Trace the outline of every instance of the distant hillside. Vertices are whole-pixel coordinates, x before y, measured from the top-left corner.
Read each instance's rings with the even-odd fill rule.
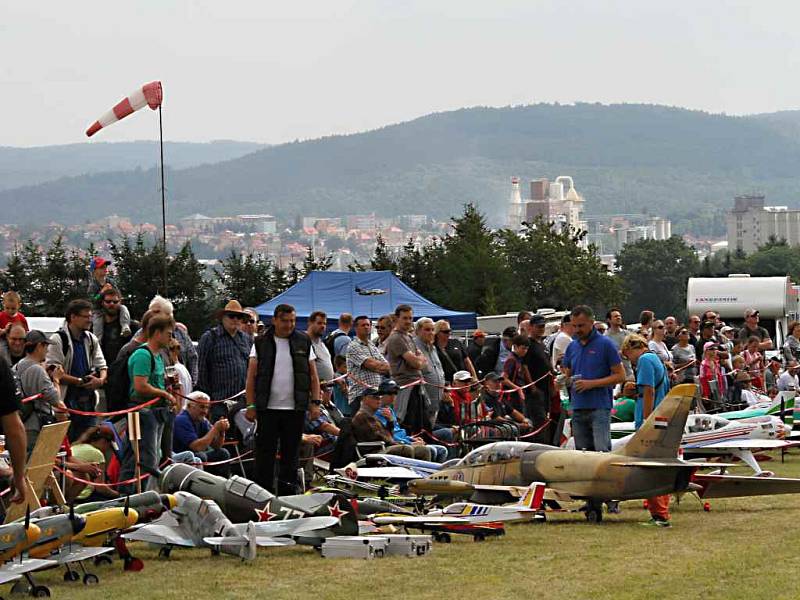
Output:
[[[36,184],[64,177],[101,172],[152,168],[158,165],[159,157],[158,143],[151,141],[142,141],[119,143],[89,141],[78,144],[24,148],[0,146],[0,190]],[[208,143],[165,142],[165,162],[173,168],[184,168],[238,158],[266,146],[257,143],[230,141],[215,141]]]
[[[422,212],[443,218],[459,212],[463,202],[474,201],[496,222],[500,224],[510,190],[509,178],[514,175],[527,179],[570,174],[587,200],[586,213],[645,212],[670,216],[680,228],[692,221],[695,231],[721,230],[724,213],[736,193],[761,190],[775,203],[797,205],[796,191],[800,185],[800,137],[775,134],[781,127],[765,116],[734,117],[653,105],[619,105],[579,104],[574,106],[546,105],[500,108],[475,108],[435,114],[368,132],[269,147],[223,163],[171,170],[168,174],[169,214],[171,220],[197,211],[211,215],[258,211],[289,217],[299,214],[327,216],[373,211],[386,215]],[[137,219],[158,219],[157,173],[153,171],[92,174],[0,193],[0,204],[32,206],[31,221],[38,213],[63,222],[75,222],[116,212]]]

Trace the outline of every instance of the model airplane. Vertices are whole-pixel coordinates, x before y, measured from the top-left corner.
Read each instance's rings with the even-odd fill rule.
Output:
[[[542,506],[546,485],[539,482],[533,482],[517,503],[509,505],[486,505],[467,502],[456,502],[442,509],[432,510],[425,515],[408,517],[391,515],[374,517],[373,521],[378,525],[401,525],[426,523],[430,524],[453,523],[464,523],[479,524],[501,522],[529,520],[534,519],[543,521],[544,515]]]
[[[771,472],[763,471],[753,455],[753,451],[781,449],[796,446],[798,442],[790,442],[785,439],[791,431],[791,426],[783,423],[778,417],[770,416],[751,417],[730,421],[718,415],[694,414],[688,416],[680,447],[685,458],[689,459],[699,457],[723,457],[732,456],[740,459],[759,476],[772,476]],[[613,441],[612,449],[617,449],[624,446],[631,436]]]
[[[536,481],[542,481],[551,489],[565,497],[588,500],[587,519],[599,522],[602,518],[601,501],[639,499],[686,490],[692,475],[703,463],[689,462],[676,458],[682,434],[697,387],[689,384],[675,386],[623,448],[609,453],[571,450],[538,444],[519,442],[496,442],[475,449],[453,466],[448,466],[427,478],[409,482],[409,489],[416,494],[445,494],[468,495],[475,502],[497,503],[508,497],[508,486],[527,486]]]
[[[314,530],[303,536],[296,537],[295,541],[300,544],[319,545],[324,538],[340,535],[358,535],[358,517],[357,506],[342,494],[330,492],[277,497],[257,484],[245,478],[234,476],[228,479],[210,474],[186,464],[177,463],[169,466],[161,473],[160,484],[162,492],[171,493],[180,491],[189,492],[202,498],[213,500],[230,520],[237,523],[273,521],[314,516],[334,516],[337,520],[333,527]]]
[[[233,524],[214,501],[201,499],[193,494],[185,492],[176,492],[177,507],[157,521],[143,526],[133,531],[123,534],[123,538],[134,541],[144,541],[163,546],[162,556],[169,556],[172,546],[195,547],[204,547],[250,560],[255,559],[257,547],[287,546],[295,543],[292,539],[280,536],[300,535],[304,532],[327,528],[337,524],[338,519],[334,517],[312,517],[261,523]]]

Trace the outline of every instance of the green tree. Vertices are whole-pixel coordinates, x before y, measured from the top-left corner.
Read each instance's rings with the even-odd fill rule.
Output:
[[[376,239],[376,246],[369,264],[369,270],[374,271],[391,271],[396,273],[399,269],[395,254],[388,248],[382,235],[379,232]]]
[[[532,309],[540,307],[569,308],[578,304],[587,304],[598,310],[619,302],[623,294],[619,281],[611,275],[599,259],[594,246],[582,247],[586,232],[570,227],[560,228],[537,217],[532,223],[525,223],[520,231],[502,230],[501,236],[505,256],[512,274],[514,286],[522,295],[520,306]]]
[[[211,312],[214,301],[211,283],[204,278],[205,266],[197,260],[192,250],[190,242],[187,241],[175,255],[170,258],[168,265],[168,277],[170,296],[175,308],[175,318],[186,324],[193,337],[197,339],[200,335],[211,322],[212,317]]]
[[[747,259],[748,273],[754,276],[784,276],[789,275],[795,281],[800,273],[800,249],[788,246],[785,242],[768,244],[760,248]]]
[[[308,247],[307,252],[301,267],[300,268],[301,276],[304,277],[313,271],[326,271],[330,269],[333,263],[333,258],[332,254],[323,255],[319,257],[315,256],[314,252],[312,247]]]
[[[221,287],[221,294],[224,299],[238,299],[244,307],[255,306],[265,301],[274,294],[274,263],[263,255],[250,253],[243,254],[232,248],[230,253],[222,262],[220,268],[216,269],[214,274]]]
[[[617,256],[618,275],[627,294],[624,312],[629,318],[644,309],[650,309],[660,316],[674,315],[680,317],[684,316],[686,311],[686,295],[688,278],[698,273],[700,265],[693,249],[676,235],[666,240],[641,240],[624,246]]]
[[[412,254],[408,258],[419,267],[425,265],[436,277],[422,282],[427,284],[432,299],[452,309],[475,311],[481,314],[491,314],[515,304],[518,287],[512,284],[512,276],[499,244],[497,234],[488,228],[484,217],[473,204],[466,204],[462,216],[452,219],[453,231],[442,238],[439,243],[426,249],[426,260]],[[422,280],[423,273],[417,268],[414,276]]]
[[[0,272],[0,286],[2,286],[2,290],[14,290],[20,292],[24,292],[30,288],[30,280],[29,275],[22,258],[20,247],[15,242],[14,247],[5,269]]]

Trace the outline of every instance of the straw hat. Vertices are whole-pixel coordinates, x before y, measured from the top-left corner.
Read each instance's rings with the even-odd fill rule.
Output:
[[[224,307],[217,312],[217,318],[221,318],[225,315],[234,316],[241,316],[249,318],[252,316],[244,311],[240,303],[236,300],[230,300]]]

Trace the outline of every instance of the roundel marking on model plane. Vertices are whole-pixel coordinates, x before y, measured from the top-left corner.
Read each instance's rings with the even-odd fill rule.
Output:
[[[457,481],[463,481],[464,477],[463,472],[459,471],[455,471],[452,476],[452,480]]]

